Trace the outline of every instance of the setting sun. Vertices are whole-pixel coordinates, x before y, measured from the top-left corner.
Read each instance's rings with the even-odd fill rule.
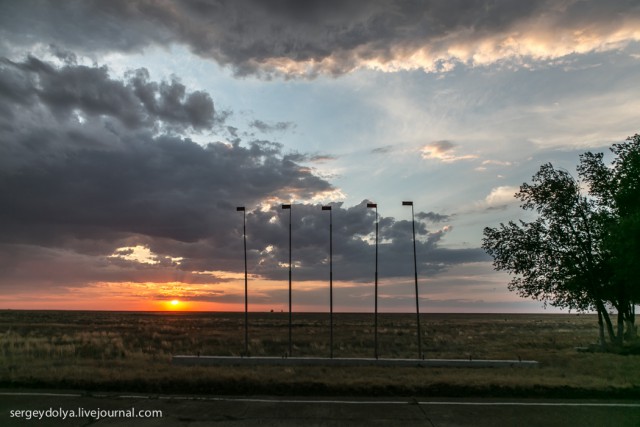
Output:
[[[177,299],[172,299],[174,300],[169,300],[164,302],[165,306],[165,310],[174,311],[180,311],[185,309],[186,308],[181,301]]]

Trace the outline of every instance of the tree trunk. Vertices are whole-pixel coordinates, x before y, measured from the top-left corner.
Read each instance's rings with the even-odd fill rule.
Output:
[[[635,324],[635,306],[633,303],[629,303],[627,309],[625,313],[625,329],[626,329],[624,337],[626,341],[634,341],[637,337],[637,328]]]
[[[622,307],[618,309],[617,318],[617,332],[616,336],[615,345],[620,347],[623,345],[624,333],[624,319],[625,321],[624,311]]]
[[[603,316],[602,312],[598,306],[597,312],[598,316],[599,336],[599,346],[603,351],[606,347],[606,341],[604,329],[604,325]]]
[[[606,324],[609,340],[612,344],[615,343],[616,337],[615,339],[615,334],[611,320],[606,308],[602,302],[603,301],[598,301],[597,303],[597,307],[600,312],[601,312]]]

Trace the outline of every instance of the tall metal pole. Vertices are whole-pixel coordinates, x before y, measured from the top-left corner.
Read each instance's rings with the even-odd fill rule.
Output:
[[[249,356],[248,345],[248,284],[247,261],[247,255],[246,232],[246,211],[244,206],[240,207],[237,207],[237,211],[243,211],[243,231],[244,253],[244,306],[245,304],[244,323],[245,347],[244,352],[245,356]]]
[[[333,358],[333,281],[332,258],[332,211],[331,206],[322,206],[322,210],[328,210],[330,217],[329,227],[330,247],[329,257],[330,265],[330,358]]]
[[[375,226],[375,270],[374,301],[374,356],[377,360],[379,356],[378,349],[378,223],[378,212],[376,203],[368,203],[366,208],[375,208],[376,217]]]
[[[288,323],[288,355],[291,356],[292,354],[292,220],[292,208],[291,204],[283,204],[281,209],[285,209],[289,210],[289,266],[288,277],[289,281],[288,294],[289,312]]]
[[[413,242],[414,266],[415,290],[416,311],[417,323],[418,347],[418,359],[423,358],[421,346],[421,334],[419,304],[418,276],[417,271],[417,257],[416,252],[415,229],[415,224],[413,202],[411,201],[403,201],[402,204],[404,206],[411,206],[412,212],[412,220]]]

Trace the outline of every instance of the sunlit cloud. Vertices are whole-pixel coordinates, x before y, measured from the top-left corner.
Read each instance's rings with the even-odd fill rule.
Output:
[[[345,199],[347,196],[341,189],[337,188],[331,190],[320,192],[313,196],[309,201],[309,202],[313,204],[318,203],[322,203],[337,202]]]
[[[125,7],[115,2],[111,7],[90,3],[79,6],[74,3],[42,2],[38,4],[41,14],[50,18],[48,25],[28,26],[29,30],[48,43],[66,42],[78,49],[107,52],[140,50],[151,45],[185,45],[197,55],[232,68],[237,75],[258,75],[269,78],[280,75],[289,78],[314,78],[320,75],[341,75],[364,69],[388,72],[419,70],[446,74],[459,65],[475,67],[497,64],[528,67],[570,55],[621,49],[629,43],[640,40],[640,17],[634,3],[566,0],[562,1],[496,2],[482,1],[466,4],[431,2],[373,1],[356,8],[352,2],[319,3],[312,7],[289,7],[285,1],[276,6],[250,0],[239,0],[214,6],[167,0],[160,2],[134,3]],[[30,5],[7,8],[2,26],[9,28],[1,36],[33,46],[38,37],[19,39],[10,31],[27,27]],[[254,128],[269,131],[287,127],[286,122],[269,123],[261,120]],[[75,34],[90,31],[93,37],[82,37]],[[68,25],[70,17],[75,19],[74,26]]]
[[[109,255],[108,258],[113,259],[120,259],[128,261],[131,261],[143,264],[149,264],[153,265],[160,264],[164,260],[174,264],[179,265],[184,258],[182,257],[162,256],[155,253],[150,250],[148,246],[137,245],[135,246],[117,248],[112,255]]]
[[[527,21],[518,23],[502,32],[482,34],[469,28],[453,31],[441,37],[411,40],[384,50],[378,48],[379,43],[365,44],[346,52],[342,51],[331,54],[319,60],[296,60],[288,58],[273,58],[254,64],[254,68],[278,72],[290,76],[313,77],[319,74],[341,74],[355,71],[363,68],[389,72],[421,70],[434,73],[446,73],[461,65],[476,67],[510,63],[514,66],[527,68],[576,53],[598,52],[621,49],[631,42],[640,40],[640,19],[636,16],[626,16],[615,26],[604,24],[581,27],[564,26],[561,19],[550,19],[549,15],[532,17]]]
[[[477,156],[468,154],[466,155],[460,155],[456,154],[456,144],[446,140],[443,140],[430,143],[424,146],[421,150],[422,159],[433,159],[441,161],[445,163],[450,163],[462,160],[468,160],[477,158]]]
[[[470,28],[452,31],[445,35],[396,41],[397,45],[385,45],[379,41],[366,43],[346,50],[335,46],[335,51],[321,58],[304,59],[288,57],[249,58],[244,65],[246,69],[257,70],[267,75],[280,74],[290,77],[313,78],[321,74],[337,75],[367,69],[390,72],[421,70],[432,73],[444,73],[452,71],[458,65],[475,67],[502,64],[528,68],[575,53],[597,52],[622,49],[629,43],[640,40],[640,19],[634,16],[623,18],[616,27],[604,24],[588,27],[564,26],[561,19],[553,20],[547,15],[533,17],[523,22],[518,22],[503,31],[495,33],[481,33]]]
[[[239,272],[218,270],[216,271],[191,271],[191,274],[199,276],[210,277],[212,283],[217,283],[223,281],[240,280],[244,278],[244,272]],[[257,276],[250,274],[248,276],[253,279],[257,277]]]

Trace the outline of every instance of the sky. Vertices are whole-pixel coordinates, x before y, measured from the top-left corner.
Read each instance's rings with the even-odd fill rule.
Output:
[[[481,249],[483,228],[533,215],[522,210],[513,195],[546,161],[574,173],[580,152],[608,152],[608,147],[640,131],[640,5],[637,1],[557,0],[381,1],[209,0],[25,0],[0,3],[0,309],[165,310],[244,310],[243,214],[235,209],[245,205],[249,311],[288,310],[289,214],[280,204],[291,204],[293,311],[327,311],[329,302],[329,213],[320,206],[331,205],[334,311],[371,313],[374,304],[375,224],[379,224],[379,306],[382,313],[415,311],[412,217],[415,223],[420,312],[543,312],[543,305],[508,291],[509,275],[494,271],[491,258]],[[413,211],[401,201],[413,201]]]

